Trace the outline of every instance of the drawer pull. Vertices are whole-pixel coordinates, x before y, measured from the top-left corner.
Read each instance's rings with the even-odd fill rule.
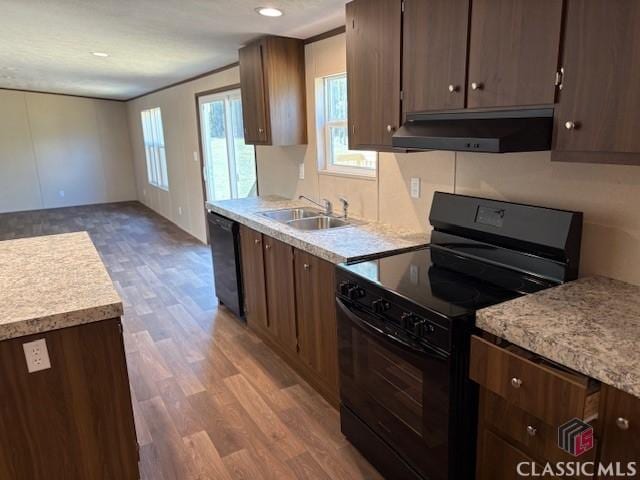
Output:
[[[537,428],[531,425],[528,425],[526,431],[527,429],[527,434],[532,437],[536,436],[537,432]]]
[[[305,263],[303,266],[303,267],[305,271],[309,271],[310,269],[310,265]]]
[[[522,380],[516,377],[513,377],[510,382],[512,387],[517,389],[521,387],[522,383],[523,383]]]
[[[257,245],[258,244],[260,244],[261,240],[259,239],[254,239],[254,243]]]
[[[620,430],[628,430],[629,428],[629,423],[628,419],[622,417],[618,417],[616,420],[616,424]]]

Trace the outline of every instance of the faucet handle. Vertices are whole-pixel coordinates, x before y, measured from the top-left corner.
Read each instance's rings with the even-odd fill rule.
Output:
[[[332,212],[332,202],[326,198],[322,198],[321,200],[324,204],[326,212],[324,212],[328,215],[330,215]]]
[[[349,204],[348,200],[344,197],[339,197],[339,201],[342,203],[343,213],[343,217],[346,219],[348,215],[348,210]]]

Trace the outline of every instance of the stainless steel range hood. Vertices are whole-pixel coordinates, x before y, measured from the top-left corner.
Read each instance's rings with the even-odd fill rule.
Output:
[[[498,153],[551,150],[553,115],[553,108],[475,112],[471,111],[444,113],[430,113],[408,114],[406,123],[393,135],[391,146],[411,150],[442,150]]]

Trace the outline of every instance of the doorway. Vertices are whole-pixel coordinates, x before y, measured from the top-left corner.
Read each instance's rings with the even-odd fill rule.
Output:
[[[204,188],[207,201],[214,201],[248,197],[257,195],[257,183],[255,153],[254,146],[245,144],[244,135],[241,97],[239,88],[220,92],[198,95],[198,102],[199,124],[200,130]]]

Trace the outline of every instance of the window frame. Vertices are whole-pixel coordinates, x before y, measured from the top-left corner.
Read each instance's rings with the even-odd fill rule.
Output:
[[[161,189],[165,191],[169,191],[169,184],[165,137],[161,108],[159,107],[154,107],[141,110],[140,114],[147,171],[147,180],[149,185]]]
[[[366,179],[377,179],[379,152],[369,151],[366,152],[375,154],[375,168],[352,166],[348,166],[335,164],[332,157],[331,140],[331,128],[343,128],[346,130],[348,139],[348,118],[341,120],[328,120],[329,116],[329,96],[327,93],[327,85],[329,80],[342,77],[346,78],[346,72],[337,73],[326,75],[316,78],[315,92],[316,126],[318,165],[319,173],[323,174],[365,178]]]

